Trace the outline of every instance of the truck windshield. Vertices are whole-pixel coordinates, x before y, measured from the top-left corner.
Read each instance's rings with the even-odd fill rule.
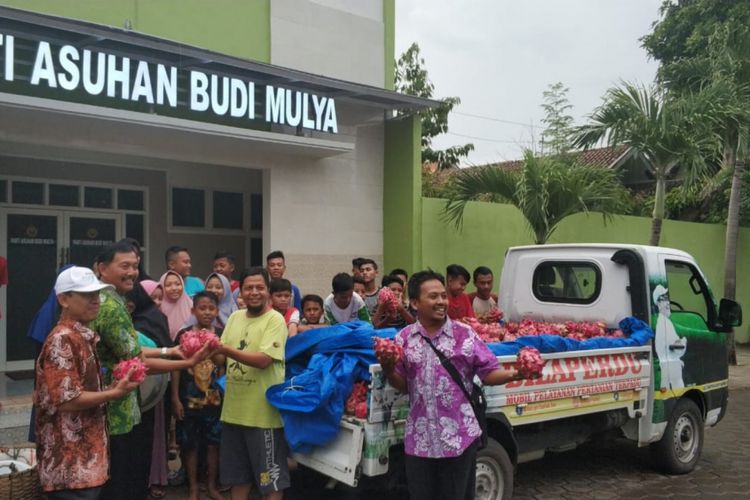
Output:
[[[715,314],[713,303],[703,279],[696,269],[688,263],[668,259],[665,263],[671,311],[693,313],[701,317],[706,324],[710,324]]]

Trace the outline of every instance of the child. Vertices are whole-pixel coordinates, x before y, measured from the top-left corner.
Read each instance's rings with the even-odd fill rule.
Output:
[[[373,321],[373,325],[377,328],[396,328],[400,330],[409,324],[414,323],[415,319],[411,313],[404,307],[403,300],[404,283],[398,276],[385,276],[382,281],[382,286],[390,289],[396,297],[398,301],[398,305],[395,311],[388,311],[387,304],[379,301]]]
[[[312,329],[329,326],[324,317],[324,301],[319,295],[309,294],[302,297],[303,316],[298,329],[298,334]]]
[[[353,259],[352,260],[352,275],[355,279],[359,277],[361,277],[360,267],[364,262],[366,259],[362,257],[357,257]]]
[[[237,310],[237,306],[232,296],[230,283],[226,276],[216,272],[212,272],[206,279],[205,285],[206,290],[215,294],[219,301],[219,313],[216,322],[216,326],[223,327],[232,313]]]
[[[359,319],[364,321],[371,322],[371,317],[363,300],[353,292],[354,285],[352,276],[345,273],[340,273],[335,275],[332,281],[332,286],[333,292],[324,300],[324,310],[327,321],[332,325],[351,321]]]
[[[216,500],[223,499],[218,487],[218,462],[221,427],[219,420],[221,412],[222,395],[217,380],[223,371],[225,356],[215,355],[197,364],[191,369],[172,372],[171,391],[173,413],[177,420],[177,435],[189,483],[189,499],[195,500],[199,499],[198,470],[198,446],[207,446],[206,459],[207,469],[207,491],[210,498]],[[181,330],[176,337],[177,342],[190,329],[205,329],[221,337],[222,329],[214,326],[218,311],[218,299],[210,292],[202,291],[194,296],[192,310],[196,324]]]
[[[447,315],[454,320],[462,320],[468,317],[475,317],[468,295],[463,292],[470,279],[468,271],[462,265],[452,264],[447,267],[446,273],[447,281],[446,286],[449,301]]]
[[[404,303],[404,307],[408,310],[410,306],[408,296],[408,274],[405,270],[400,268],[396,268],[391,271],[388,275],[397,277],[401,279],[403,283],[404,287],[404,292],[402,295],[402,302]]]
[[[271,303],[273,308],[283,316],[288,330],[288,337],[292,337],[297,334],[300,321],[300,314],[298,309],[291,305],[292,299],[292,285],[289,280],[283,278],[272,280],[270,286]]]
[[[268,254],[266,258],[266,268],[271,280],[284,278],[283,277],[286,270],[285,257],[283,252],[277,250]],[[298,310],[302,309],[301,302],[301,293],[299,289],[296,285],[292,284],[292,300],[290,303]]]
[[[161,285],[157,281],[149,280],[142,280],[140,283],[141,285],[156,305],[158,307],[160,307],[163,299],[163,290]]]
[[[471,302],[473,311],[477,317],[484,316],[492,310],[497,308],[498,300],[497,295],[491,293],[493,286],[493,274],[490,268],[483,266],[479,266],[474,270],[473,279],[476,291],[469,294],[469,298]]]
[[[378,265],[373,259],[365,259],[360,266],[361,275],[365,283],[365,294],[363,298],[371,318],[374,314],[378,303],[378,295],[379,289],[377,285]]]
[[[231,292],[233,292],[239,288],[239,281],[232,278],[232,276],[235,270],[235,259],[233,255],[225,251],[220,251],[215,254],[213,262],[213,272],[224,275],[230,283]]]
[[[365,296],[365,283],[363,278],[359,275],[355,275],[353,278],[354,289],[354,293],[364,300]]]

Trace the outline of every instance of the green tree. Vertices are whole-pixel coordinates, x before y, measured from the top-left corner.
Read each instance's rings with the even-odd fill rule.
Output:
[[[441,98],[441,106],[419,112],[422,128],[421,144],[422,150],[422,162],[436,162],[441,170],[458,166],[461,160],[474,150],[474,146],[470,143],[451,147],[444,150],[433,149],[432,144],[433,138],[448,131],[448,117],[454,106],[460,104],[460,99],[456,97]],[[395,81],[395,90],[399,92],[425,98],[433,98],[434,86],[430,80],[417,43],[413,43],[400,57],[396,62]]]
[[[679,2],[665,1],[662,6],[660,18],[653,26],[653,31],[642,39],[643,45],[652,57],[660,63],[658,75],[660,80],[677,92],[693,91],[697,88],[708,89],[717,96],[716,130],[722,139],[722,179],[732,178],[726,222],[724,272],[724,296],[733,300],[736,295],[736,276],[737,244],[741,217],[743,180],[745,168],[750,159],[747,148],[750,125],[750,55],[750,3],[746,0],[683,0]],[[730,361],[736,365],[736,353],[732,336]]]
[[[574,146],[589,147],[603,141],[611,146],[625,144],[639,151],[648,162],[652,173],[656,181],[654,206],[649,244],[659,245],[662,223],[665,216],[665,191],[667,176],[676,168],[681,167],[686,174],[689,181],[694,179],[706,169],[705,158],[716,144],[715,137],[708,128],[705,114],[708,101],[692,96],[681,99],[674,99],[658,88],[625,83],[607,91],[603,104],[592,113],[588,124],[576,128],[574,135]]]
[[[567,96],[569,88],[565,87],[562,82],[548,85],[548,89],[543,92],[543,104],[541,105],[545,113],[545,117],[542,120],[546,127],[542,133],[541,150],[541,154],[547,154],[558,155],[567,153],[571,148],[571,135],[573,122],[573,118],[568,112],[572,107],[569,102]]]
[[[626,192],[613,170],[577,165],[566,158],[557,156],[536,156],[529,149],[524,153],[523,167],[519,170],[508,170],[489,165],[462,169],[453,175],[452,195],[447,201],[443,212],[446,220],[455,224],[460,229],[462,225],[464,212],[467,202],[479,199],[491,199],[495,201],[514,205],[522,213],[537,244],[545,244],[563,219],[575,213],[601,212],[606,222],[613,214],[624,210]]]

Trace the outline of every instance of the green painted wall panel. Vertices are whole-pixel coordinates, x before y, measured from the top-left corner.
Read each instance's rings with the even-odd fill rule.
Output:
[[[457,263],[464,265],[471,271],[478,265],[487,265],[499,276],[504,260],[504,253],[508,247],[533,243],[520,213],[513,206],[476,202],[470,203],[465,212],[463,232],[460,232],[440,219],[445,200],[425,198],[422,204],[422,264],[443,272],[448,264]],[[705,273],[716,300],[721,299],[723,288],[724,226],[665,220],[663,225],[661,245],[686,251],[695,258]],[[551,239],[549,243],[622,243],[647,244],[650,230],[650,218],[620,216],[605,226],[600,215],[577,214],[564,220]],[[737,299],[746,311],[745,324],[736,331],[739,342],[750,342],[750,282],[743,273],[745,260],[750,253],[750,228],[741,228],[739,240],[738,259]]]
[[[139,31],[182,42],[233,56],[270,63],[270,0],[139,0],[137,4],[137,21],[133,27]]]
[[[385,73],[384,88],[394,90],[395,66],[395,0],[383,0],[384,42],[385,40],[384,55],[385,59],[384,63]]]
[[[132,30],[247,59],[270,62],[270,0],[121,0],[113,1],[91,0],[62,1],[56,0],[0,0],[0,5],[123,28],[130,22]]]
[[[136,2],[132,0],[103,1],[99,0],[81,0],[71,1],[49,0],[0,0],[0,5],[46,14],[93,22],[109,26],[124,28],[128,19],[133,23],[136,15]]]
[[[394,268],[417,269],[421,268],[422,244],[421,230],[422,226],[421,167],[420,159],[421,123],[416,114],[398,119],[388,120],[385,124],[385,147],[383,205],[383,249],[385,273]]]

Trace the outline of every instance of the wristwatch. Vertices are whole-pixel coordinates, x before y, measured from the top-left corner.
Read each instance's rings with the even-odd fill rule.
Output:
[[[162,347],[160,353],[160,357],[164,359],[168,358],[167,351],[168,353],[168,351],[167,347]]]

